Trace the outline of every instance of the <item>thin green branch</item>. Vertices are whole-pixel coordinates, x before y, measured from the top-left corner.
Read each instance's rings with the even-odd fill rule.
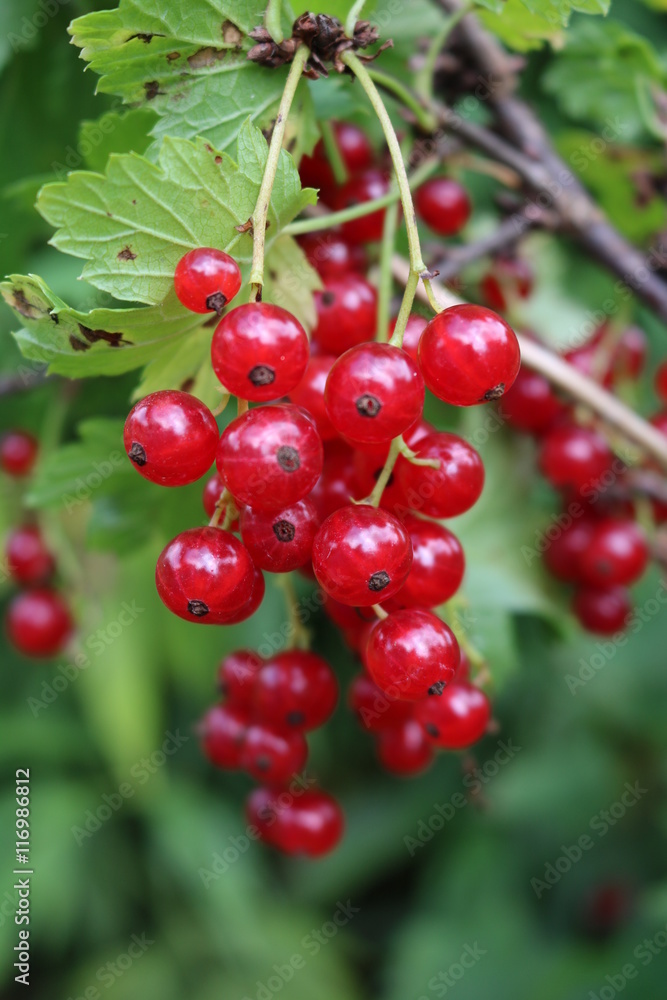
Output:
[[[413,113],[418,124],[423,131],[430,133],[436,130],[437,124],[436,116],[424,106],[416,95],[399,80],[386,72],[375,68],[369,68],[367,72],[371,79],[384,90],[392,94],[396,99]]]
[[[376,340],[380,342],[387,342],[389,334],[389,320],[391,293],[393,281],[392,270],[392,260],[394,252],[396,231],[398,220],[398,203],[397,201],[386,210],[384,222],[380,258],[380,275],[378,285],[378,299]]]
[[[250,279],[252,299],[260,300],[262,293],[266,228],[272,191],[283,143],[287,121],[294,96],[302,75],[303,69],[311,51],[303,44],[297,50],[290,68],[281,100],[269,147],[267,162],[252,218],[253,226],[253,252]]]
[[[281,22],[282,6],[282,0],[269,0],[265,13],[265,27],[269,34],[276,43],[281,43],[284,39]]]
[[[320,129],[323,143],[327,158],[332,169],[336,183],[340,186],[348,180],[348,173],[340,149],[336,140],[335,132],[330,121],[326,120],[320,122]]]
[[[366,0],[356,0],[347,17],[345,24],[345,33],[348,38],[352,38],[354,34],[355,25],[360,16],[365,5]]]
[[[423,67],[415,77],[415,90],[429,103],[433,98],[433,82],[437,60],[452,30],[459,22],[473,7],[471,0],[467,0],[462,6],[445,19],[441,29],[434,38],[427,53]]]

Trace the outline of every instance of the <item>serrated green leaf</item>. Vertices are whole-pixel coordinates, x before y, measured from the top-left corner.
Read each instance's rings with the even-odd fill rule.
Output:
[[[483,0],[483,6],[488,9],[479,12],[480,20],[508,46],[519,51],[527,51],[538,48],[546,41],[557,47],[563,44],[564,36],[562,29],[568,26],[572,13],[576,11],[589,14],[606,14],[610,6],[610,0],[508,0],[500,6],[492,0]]]
[[[111,156],[106,173],[73,172],[66,182],[48,185],[39,193],[38,210],[58,230],[51,241],[60,250],[88,260],[81,275],[92,284],[118,298],[152,304],[163,301],[171,288],[176,263],[187,250],[201,245],[231,250],[241,265],[250,260],[252,249],[249,235],[240,236],[235,227],[246,222],[253,211],[268,150],[265,138],[250,121],[246,121],[238,139],[238,163],[201,140],[166,139],[156,165],[135,154]],[[278,236],[281,227],[317,198],[311,189],[302,190],[293,159],[282,150],[271,200],[267,246]]]
[[[251,29],[261,23],[265,4],[259,0],[172,0],[168,5],[156,0],[122,0],[117,10],[96,12],[77,19],[70,25],[74,44],[82,49],[81,55],[101,77],[98,90],[119,95],[126,104],[148,106],[161,117],[152,133],[158,140],[167,135],[187,138],[202,135],[222,150],[232,146],[245,119],[249,116],[261,127],[268,125],[278,105],[284,84],[285,70],[269,70],[247,60],[247,50],[252,42],[246,36]]]
[[[545,89],[555,97],[564,113],[579,121],[590,121],[600,127],[611,122],[621,122],[625,142],[634,140],[645,131],[637,89],[639,83],[653,82],[657,87],[665,86],[666,74],[658,55],[649,40],[636,34],[621,24],[613,21],[602,23],[583,21],[576,24],[568,35],[567,47],[561,55],[547,70],[543,79]]]
[[[293,238],[282,236],[273,246],[266,260],[265,275],[266,298],[294,314],[306,329],[312,329],[316,321],[316,313],[312,293],[323,287],[321,280],[316,272],[308,262],[305,253]]]

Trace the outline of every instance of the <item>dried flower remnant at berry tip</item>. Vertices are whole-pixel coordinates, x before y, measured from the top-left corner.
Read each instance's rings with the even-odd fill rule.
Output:
[[[352,38],[346,36],[344,26],[337,18],[324,14],[304,13],[294,21],[291,37],[277,44],[263,25],[250,31],[250,36],[257,44],[248,52],[248,59],[269,68],[276,68],[292,62],[300,43],[309,47],[310,54],[304,70],[304,75],[311,79],[328,76],[327,63],[331,63],[338,74],[344,72],[347,68],[341,59],[344,52],[349,51],[358,52],[377,42],[379,37],[379,29],[367,21],[357,21]],[[358,56],[365,61],[372,61],[385,49],[393,46],[393,42],[387,39],[375,54]]]

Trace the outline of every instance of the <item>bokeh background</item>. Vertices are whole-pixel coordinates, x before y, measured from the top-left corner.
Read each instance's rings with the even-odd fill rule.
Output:
[[[166,613],[153,590],[154,560],[169,536],[202,520],[198,486],[171,492],[168,501],[115,457],[135,377],[44,384],[35,370],[27,375],[31,390],[0,394],[0,426],[31,428],[43,442],[43,460],[31,495],[40,508],[81,621],[80,642],[88,664],[78,672],[63,664],[34,665],[0,645],[0,981],[3,998],[25,995],[14,981],[14,773],[28,766],[31,774],[31,995],[40,1000],[110,997],[114,1000],[263,1000],[280,995],[295,1000],[412,1000],[453,995],[459,1000],[583,1000],[588,997],[662,999],[667,979],[667,670],[667,624],[658,572],[646,577],[636,595],[642,617],[624,648],[583,637],[568,615],[567,598],[522,551],[558,507],[536,475],[532,447],[480,415],[467,415],[463,430],[479,445],[490,473],[480,507],[454,525],[464,541],[469,562],[463,623],[489,660],[497,728],[467,756],[442,755],[427,775],[408,782],[381,773],[371,745],[341,704],[332,722],[312,737],[310,771],[343,802],[349,825],[343,845],[322,863],[286,860],[247,840],[241,803],[251,783],[207,766],[192,727],[215,696],[215,669],[225,651],[272,640],[286,620],[282,593],[270,583],[263,608],[248,623],[228,629],[193,628]],[[30,37],[19,34],[38,4],[2,2],[0,21],[0,271],[41,274],[66,301],[90,308],[100,298],[77,280],[81,265],[46,246],[50,231],[31,208],[38,187],[62,170],[103,165],[108,148],[81,149],[80,125],[112,108],[67,41],[69,19],[104,4],[71,0]],[[603,301],[611,280],[566,244],[534,237],[531,250],[540,278],[529,321],[553,341]],[[581,108],[563,105],[545,85],[551,57],[531,54],[525,85],[565,150],[586,149],[605,121],[584,85]],[[665,223],[664,202],[658,193],[636,212],[629,203],[627,157],[591,160],[586,178],[629,235],[644,241]],[[614,0],[612,18],[600,31],[632,30],[667,52],[667,18],[660,8]],[[311,618],[316,649],[332,660],[344,687],[359,667],[323,614]],[[493,181],[470,174],[479,229],[492,225]],[[0,314],[2,378],[21,366],[8,309]],[[1,479],[1,534],[17,523],[21,500],[14,483]],[[665,351],[664,331],[640,308],[631,315],[649,334],[652,368]],[[648,377],[630,400],[645,413],[656,407]],[[442,405],[428,415],[442,427],[460,426]],[[634,128],[624,140],[659,154]],[[633,107],[618,100],[621,121],[633,123]],[[578,860],[574,846],[584,834],[593,844]],[[617,86],[625,94],[629,70],[619,62]],[[311,601],[315,585],[303,579],[299,593]],[[125,604],[134,609],[130,624],[118,624]],[[5,580],[0,592],[3,607],[12,592]],[[391,27],[404,38],[407,23]]]

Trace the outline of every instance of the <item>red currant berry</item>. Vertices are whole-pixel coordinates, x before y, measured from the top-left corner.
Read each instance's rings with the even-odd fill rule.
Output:
[[[373,159],[373,150],[364,132],[354,124],[341,122],[333,125],[336,144],[348,173],[354,174],[371,166]],[[319,140],[310,156],[302,157],[299,170],[302,186],[320,188],[326,193],[335,188],[335,178],[327,156],[323,141]]]
[[[216,312],[220,315],[224,308],[236,295],[240,289],[242,282],[241,272],[235,260],[225,252],[212,248],[201,247],[190,251],[181,258],[176,267],[174,279],[175,291],[180,302],[188,309],[197,313]]]
[[[397,726],[380,730],[377,740],[377,751],[379,762],[389,772],[398,776],[412,776],[423,772],[431,765],[434,756],[432,747],[425,734],[423,727],[414,719],[408,718]]]
[[[667,403],[667,361],[663,361],[658,367],[655,374],[654,384],[656,393],[662,403]]]
[[[221,478],[216,471],[207,481],[203,492],[202,499],[204,509],[209,519],[213,517],[218,503],[225,488]],[[239,521],[237,516],[230,525],[230,530],[234,531],[238,531],[239,527]],[[226,504],[224,504],[221,510],[221,523],[224,518],[226,510]]]
[[[375,336],[377,321],[377,293],[373,286],[361,275],[350,273],[341,277],[327,281],[324,290],[315,292],[314,298],[317,315],[317,323],[312,332],[313,343],[321,353],[339,355],[350,348],[364,342],[371,340]]]
[[[539,459],[542,472],[554,488],[574,491],[578,492],[587,486],[592,486],[613,469],[614,457],[605,439],[597,432],[591,429],[573,425],[555,427],[544,439]]]
[[[305,373],[298,385],[289,393],[290,401],[308,411],[315,422],[319,434],[323,441],[329,441],[337,437],[336,431],[331,422],[326,411],[324,400],[324,393],[327,379],[330,371],[337,358],[333,355],[322,355],[311,358]]]
[[[218,471],[234,498],[243,504],[265,511],[279,510],[303,499],[314,486],[322,471],[323,459],[323,447],[312,418],[301,408],[287,404],[265,406],[247,412],[234,420],[222,434],[216,458]]]
[[[387,728],[395,728],[412,717],[414,706],[409,702],[391,697],[381,690],[365,672],[357,675],[353,680],[348,691],[348,705],[357,716],[362,726],[369,731],[378,732]]]
[[[554,577],[565,582],[578,583],[582,581],[582,571],[581,567],[582,559],[589,546],[594,528],[593,523],[587,517],[570,523],[562,529],[560,533],[553,538],[544,552],[544,560],[547,567]]]
[[[304,375],[309,358],[309,345],[306,332],[294,316],[280,306],[259,302],[239,306],[224,315],[214,332],[211,350],[212,365],[216,375],[228,392],[240,398],[256,402],[265,402],[279,398],[294,389]]]
[[[521,367],[516,379],[510,389],[505,393],[500,402],[500,413],[511,427],[519,431],[539,435],[545,433],[564,412],[565,408],[553,392],[550,384],[542,375]]]
[[[412,562],[412,553],[409,535],[401,523],[388,512],[366,505],[349,506],[335,512],[325,521],[317,533],[313,547],[313,567],[319,583],[330,596],[342,603],[361,607],[373,605],[393,596],[406,579]]]
[[[350,441],[372,443],[386,442],[405,432],[421,415],[424,401],[424,382],[416,363],[403,351],[388,344],[374,342],[360,345],[349,350],[336,361],[328,377],[325,392],[325,403],[328,415],[335,429]]]
[[[27,476],[32,470],[36,460],[38,451],[38,442],[31,434],[22,430],[14,430],[6,433],[0,440],[0,468],[9,475],[16,477]]]
[[[375,612],[370,606],[357,608],[338,602],[325,593],[323,606],[325,612],[332,622],[344,630],[346,629],[357,630],[370,623],[374,624],[378,621]]]
[[[448,178],[440,177],[428,180],[417,189],[415,196],[415,207],[418,215],[429,227],[441,236],[453,236],[460,232],[467,222],[471,213],[471,204],[465,188],[458,181]]]
[[[388,694],[408,700],[417,700],[429,694],[440,696],[445,687],[455,676],[460,661],[460,650],[453,632],[442,620],[429,611],[421,609],[408,609],[394,612],[376,625],[369,638],[366,653],[368,670],[375,683]]]
[[[219,435],[217,424],[210,410],[197,398],[185,392],[173,390],[163,390],[151,394],[134,405],[125,422],[124,443],[127,454],[140,475],[152,482],[166,486],[181,486],[194,482],[207,472],[215,457]]]
[[[308,746],[301,732],[283,732],[264,724],[254,723],[245,731],[240,758],[240,767],[254,778],[269,785],[284,785],[305,766],[308,754]]]
[[[324,234],[320,233],[307,234],[299,238],[299,242],[310,264],[325,282],[342,277],[351,272],[356,272],[362,274],[367,270],[368,264],[367,256],[362,246],[349,244],[333,231],[330,230]]]
[[[480,285],[482,294],[485,301],[490,308],[502,312],[507,311],[508,305],[519,299],[525,299],[529,297],[532,291],[534,283],[534,274],[532,269],[526,261],[518,257],[498,257],[495,261],[491,270],[484,275]]]
[[[234,705],[220,704],[209,709],[197,726],[197,733],[200,739],[202,752],[209,762],[217,767],[229,770],[241,769],[241,756],[246,730],[249,724],[247,714],[243,708]]]
[[[354,454],[354,464],[356,476],[356,490],[353,495],[358,498],[370,495],[382,472],[389,453],[389,442],[381,445],[358,444]],[[389,477],[381,498],[380,506],[390,511],[402,520],[406,509],[407,501],[402,487],[399,482],[398,471],[401,464],[407,461],[403,456],[399,455],[395,466]],[[404,441],[412,449],[427,434],[434,432],[433,426],[420,418],[403,434]]]
[[[357,482],[356,478],[353,451],[343,442],[331,442],[326,445],[324,451],[324,465],[322,473],[309,496],[317,511],[319,520],[323,521],[336,510],[348,505],[355,494]]]
[[[317,789],[308,789],[297,797],[288,792],[280,793],[268,788],[258,787],[252,791],[246,802],[246,815],[249,823],[257,829],[260,837],[264,842],[279,849],[288,854],[302,854],[315,858],[328,853],[336,847],[343,835],[344,819],[340,807],[332,797]]]
[[[314,505],[306,498],[277,512],[268,512],[246,508],[242,511],[240,519],[241,536],[255,564],[264,570],[277,573],[291,571],[309,561],[311,556],[313,541],[320,523]]]
[[[420,722],[427,737],[437,748],[455,750],[467,748],[479,740],[485,733],[490,719],[491,711],[489,700],[481,690],[470,684],[458,681],[447,687],[440,698],[428,698],[418,705],[415,713],[416,719]]]
[[[474,448],[458,436],[444,432],[435,432],[421,439],[413,447],[417,457],[440,461],[439,468],[411,464],[407,462],[397,463],[396,474],[399,485],[411,508],[430,517],[445,518],[457,516],[471,508],[480,496],[484,483],[484,469],[481,458]]]
[[[173,613],[186,620],[214,624],[224,623],[226,617],[240,610],[250,599],[255,581],[255,568],[245,546],[231,533],[218,528],[202,527],[187,530],[175,537],[162,552],[156,565],[156,585],[161,600]]]
[[[16,649],[28,657],[49,658],[55,656],[63,651],[73,631],[73,624],[69,609],[59,594],[49,589],[37,589],[21,593],[12,600],[8,607],[6,622],[9,640]]]
[[[253,711],[257,719],[282,729],[306,731],[317,728],[324,724],[334,711],[338,697],[338,684],[332,669],[322,658],[311,652],[293,649],[276,655],[264,664],[256,677],[253,699]]]
[[[223,659],[218,670],[218,686],[220,693],[226,697],[229,703],[239,708],[249,709],[251,703],[256,675],[264,662],[263,658],[254,650],[243,649],[231,653]]]
[[[583,627],[590,632],[603,635],[611,635],[624,629],[632,609],[630,597],[626,589],[620,585],[602,589],[584,587],[576,592],[572,605],[574,613]]]
[[[463,549],[457,537],[445,527],[431,521],[424,520],[408,514],[402,521],[410,536],[413,552],[412,567],[404,584],[390,601],[391,608],[410,607],[432,608],[450,599],[460,587],[465,569],[465,561]]]
[[[230,625],[236,624],[247,620],[260,606],[264,597],[265,591],[265,582],[263,574],[259,568],[255,567],[251,591],[250,596],[239,610],[221,615],[219,624]]]
[[[633,521],[625,521],[609,519],[598,523],[592,531],[587,549],[583,552],[580,562],[582,580],[589,586],[601,588],[617,585],[630,585],[638,580],[646,568],[649,556],[645,535],[641,528]]]
[[[55,569],[55,561],[45,544],[38,526],[24,525],[11,532],[6,545],[6,555],[9,572],[14,581],[21,584],[31,586],[45,582],[53,573]]]
[[[520,354],[518,341],[513,331],[503,319],[492,311],[476,305],[463,304],[450,307],[437,315],[428,323],[421,337],[418,353],[419,362],[427,386],[439,399],[457,406],[469,406],[500,398],[511,386],[519,372]]]
[[[418,361],[418,347],[421,336],[428,322],[425,317],[417,314],[413,314],[409,316],[403,338],[402,348],[413,360]],[[394,333],[396,322],[396,318],[391,321],[389,329],[390,337]]]
[[[389,178],[385,172],[375,168],[371,168],[350,179],[332,194],[331,207],[337,211],[352,207],[385,196],[389,190]],[[343,237],[352,244],[372,242],[381,239],[384,225],[385,209],[379,209],[357,219],[346,222],[341,227]]]

